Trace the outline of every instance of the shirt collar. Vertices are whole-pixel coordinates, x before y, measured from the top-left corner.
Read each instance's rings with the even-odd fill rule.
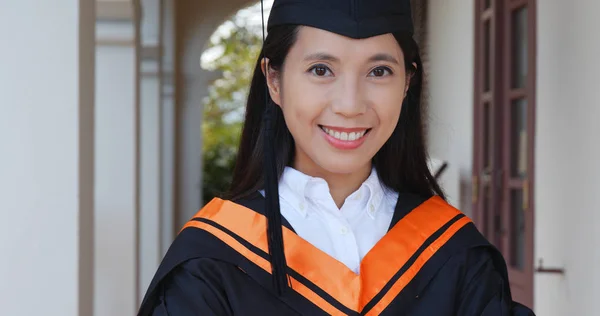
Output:
[[[326,182],[322,179],[309,176],[291,167],[286,167],[282,175],[279,188],[280,197],[290,204],[303,217],[307,217],[307,201],[323,199],[322,194],[329,194]],[[378,211],[382,209],[381,206],[383,200],[385,188],[381,184],[375,168],[373,168],[369,176],[363,183],[358,190],[351,194],[347,199],[345,203],[359,203],[369,216],[374,219]]]
[[[307,204],[305,190],[306,192],[306,187],[311,178],[310,176],[306,175],[295,169],[290,167],[285,167],[280,181],[279,190],[280,197],[290,204],[298,213],[304,217],[307,215]]]
[[[378,212],[382,209],[381,204],[383,200],[384,193],[384,189],[381,183],[375,168],[373,168],[369,176],[357,191],[352,194],[350,198],[354,195],[364,191],[366,195],[366,201],[365,206],[368,216],[374,219]],[[361,196],[359,195],[358,197],[360,201]]]

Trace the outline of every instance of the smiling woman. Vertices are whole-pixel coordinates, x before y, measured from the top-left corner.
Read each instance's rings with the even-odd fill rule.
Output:
[[[485,315],[531,315],[530,309],[512,301],[504,258],[477,230],[470,219],[447,203],[442,191],[428,168],[421,103],[422,69],[418,47],[414,40],[409,0],[276,0],[269,18],[268,35],[255,66],[232,186],[228,196],[211,201],[183,229],[157,272],[140,309],[140,315]]]

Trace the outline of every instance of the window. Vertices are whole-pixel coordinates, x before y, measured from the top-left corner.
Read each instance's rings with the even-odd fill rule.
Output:
[[[512,291],[516,299],[531,307],[533,299],[533,202],[531,193],[533,189],[533,152],[535,113],[535,0],[475,0],[475,47],[474,124],[473,206],[475,222],[487,238],[501,250],[508,263]]]

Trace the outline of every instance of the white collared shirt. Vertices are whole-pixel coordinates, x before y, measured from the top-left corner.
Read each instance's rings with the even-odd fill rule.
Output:
[[[279,186],[280,204],[281,213],[294,229],[298,235],[313,245],[344,264],[358,275],[360,268],[360,263],[364,257],[371,249],[388,231],[394,211],[398,195],[380,184],[377,174],[374,168],[370,175],[360,187],[346,199],[340,210],[330,194],[328,185],[324,179],[308,176],[290,167],[286,167],[280,180]]]

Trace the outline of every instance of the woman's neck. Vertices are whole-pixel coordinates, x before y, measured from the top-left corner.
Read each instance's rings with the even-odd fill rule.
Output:
[[[313,164],[294,163],[294,168],[299,171],[307,175],[324,179],[327,183],[332,197],[338,208],[341,208],[348,196],[360,188],[362,184],[369,176],[371,172],[371,165],[369,164],[351,173],[331,173]]]

